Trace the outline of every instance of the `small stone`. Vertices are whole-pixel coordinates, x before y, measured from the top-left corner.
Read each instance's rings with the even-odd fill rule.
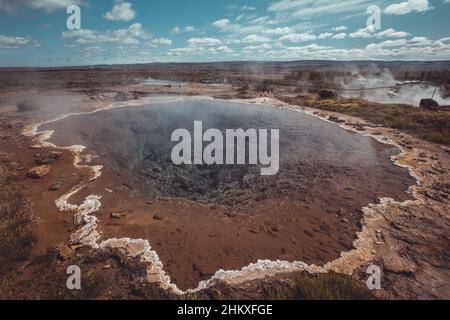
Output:
[[[35,155],[39,157],[35,162],[38,165],[46,165],[51,163],[59,159],[62,153],[54,151],[43,155]]]
[[[50,173],[51,167],[47,165],[43,165],[41,166],[35,167],[28,171],[27,176],[28,177],[34,179],[41,179],[43,178]]]
[[[304,230],[304,233],[308,236],[313,238],[314,237],[316,236],[309,230]]]
[[[121,219],[126,217],[126,214],[122,213],[111,213],[110,216],[111,219]]]
[[[348,224],[349,222],[350,221],[346,218],[342,218],[341,221],[341,223]]]
[[[258,194],[255,198],[256,201],[262,201],[267,199],[267,196],[265,194],[261,193],[262,194]]]
[[[112,265],[110,264],[108,264],[102,267],[103,270],[107,270],[112,269]]]
[[[122,187],[127,188],[125,189],[133,190],[133,187],[130,185],[124,182],[122,183]]]
[[[161,216],[161,215],[155,214],[153,217],[154,220],[161,221],[165,219]]]
[[[279,225],[276,225],[272,227],[272,231],[275,232],[279,232],[283,230],[283,227]]]
[[[56,191],[60,190],[61,186],[62,188],[62,183],[58,182],[53,184],[49,187],[50,192],[51,191]]]
[[[66,247],[61,248],[58,253],[58,257],[63,261],[68,259],[73,253],[73,249],[69,248],[71,247]]]
[[[331,116],[328,117],[329,120],[334,122],[338,122],[338,123],[340,122],[341,123],[346,121],[340,119],[339,117],[331,115]]]

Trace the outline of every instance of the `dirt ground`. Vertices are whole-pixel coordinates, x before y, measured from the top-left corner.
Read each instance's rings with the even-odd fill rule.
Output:
[[[102,208],[95,214],[100,221],[98,228],[102,238],[123,237],[148,239],[175,283],[183,289],[195,287],[199,280],[209,279],[220,267],[226,270],[239,268],[261,259],[301,260],[309,264],[321,265],[342,259],[342,252],[358,250],[357,232],[369,224],[377,253],[350,268],[353,276],[362,284],[361,272],[368,263],[376,261],[386,267],[386,280],[391,287],[384,289],[391,298],[422,298],[427,299],[448,297],[450,290],[448,272],[449,256],[448,177],[449,155],[448,150],[405,135],[401,131],[396,135],[398,143],[405,142],[409,151],[426,149],[426,155],[417,154],[412,165],[424,172],[424,176],[431,176],[432,183],[424,183],[426,201],[415,204],[416,208],[400,206],[389,214],[385,213],[383,222],[376,228],[366,221],[362,212],[355,211],[325,210],[318,201],[302,205],[303,218],[298,218],[298,203],[270,199],[252,204],[252,211],[260,213],[252,219],[223,207],[213,207],[178,198],[145,198],[119,173],[105,165],[100,159],[83,162],[90,165],[103,164],[102,176],[71,197],[70,203],[81,203],[86,196],[93,194],[102,195]],[[92,177],[90,169],[74,167],[74,153],[64,149],[58,160],[51,163],[51,172],[44,179],[29,179],[26,174],[41,156],[57,149],[51,148],[35,148],[36,140],[21,134],[28,124],[52,119],[69,112],[85,112],[104,107],[116,101],[97,92],[89,95],[70,89],[52,89],[45,92],[28,91],[31,96],[41,96],[56,102],[62,108],[54,108],[53,104],[47,104],[38,112],[16,113],[15,106],[22,98],[23,90],[9,90],[1,93],[0,153],[2,161],[14,163],[16,175],[15,183],[22,186],[26,197],[31,204],[35,219],[33,229],[37,239],[32,251],[36,256],[45,254],[50,248],[56,248],[68,256],[78,255],[79,246],[68,246],[68,239],[76,230],[72,212],[61,212],[54,204],[55,200],[71,191],[76,186],[86,184]],[[239,93],[230,85],[211,85],[193,84],[182,88],[154,87],[138,85],[112,87],[109,91],[132,91],[139,97],[164,94],[224,96],[238,97]],[[48,190],[56,183],[60,184],[57,190]],[[431,161],[439,162],[439,167],[431,167]],[[123,214],[120,218],[111,217],[112,213]],[[317,116],[328,117],[316,109]],[[355,119],[345,120],[355,125]],[[95,155],[95,150],[89,150],[89,154]],[[273,213],[283,212],[282,217]],[[361,128],[361,121],[355,126]]]

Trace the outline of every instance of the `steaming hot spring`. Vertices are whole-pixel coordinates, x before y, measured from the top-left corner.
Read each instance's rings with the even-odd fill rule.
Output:
[[[88,146],[85,152],[95,156],[91,163],[104,165],[101,177],[70,198],[71,202],[78,203],[90,194],[101,195],[101,209],[96,214],[100,221],[99,228],[103,238],[122,237],[147,239],[158,254],[166,271],[180,288],[194,288],[200,280],[209,278],[219,269],[229,270],[241,268],[260,259],[296,261],[320,265],[338,258],[342,252],[350,250],[361,226],[362,208],[371,203],[377,203],[382,196],[402,201],[408,199],[407,188],[415,182],[405,169],[395,166],[390,159],[398,151],[394,147],[382,144],[370,137],[344,130],[338,126],[300,112],[272,107],[210,100],[187,100],[182,102],[154,103],[137,107],[119,108],[81,115],[76,115],[45,125],[41,129],[56,130],[50,141],[59,146],[78,145]],[[175,165],[171,159],[172,148],[178,143],[170,140],[175,129],[184,128],[190,130],[193,137],[194,121],[201,121],[204,129],[215,128],[223,132],[228,128],[279,129],[279,172],[275,175],[261,175],[261,166],[252,164],[242,165]]]

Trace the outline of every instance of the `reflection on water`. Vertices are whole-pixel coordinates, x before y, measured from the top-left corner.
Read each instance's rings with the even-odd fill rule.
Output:
[[[261,199],[287,197],[291,200],[315,201],[332,206],[337,204],[353,206],[352,201],[356,201],[355,207],[360,207],[382,196],[388,196],[401,200],[406,198],[405,190],[414,182],[405,169],[394,166],[389,159],[396,150],[363,135],[344,130],[336,125],[296,111],[253,105],[205,100],[161,104],[125,109],[115,109],[84,116],[71,117],[51,125],[61,134],[54,135],[59,144],[82,144],[93,148],[108,165],[129,176],[145,196],[177,196],[205,202],[216,202],[234,207],[239,206],[255,195]],[[280,169],[278,175],[271,177],[261,177],[258,166],[242,165],[189,165],[177,166],[172,163],[170,155],[175,142],[171,142],[171,133],[178,128],[188,129],[193,134],[193,121],[203,121],[203,129],[216,128],[223,132],[227,129],[280,129]]]
[[[210,128],[217,128],[223,132],[227,129],[280,129],[280,158],[281,162],[294,161],[328,164],[335,166],[354,166],[370,168],[378,163],[381,158],[385,159],[385,154],[381,154],[375,149],[376,144],[380,152],[380,145],[374,139],[350,132],[342,129],[333,124],[329,124],[305,114],[289,110],[225,102],[216,102],[205,101],[201,102],[188,102],[146,107],[129,110],[111,111],[111,125],[122,117],[127,119],[129,131],[137,135],[144,149],[154,154],[156,148],[171,149],[174,144],[170,142],[171,133],[176,129],[181,128],[187,129],[193,134],[193,121],[202,121],[204,131]]]

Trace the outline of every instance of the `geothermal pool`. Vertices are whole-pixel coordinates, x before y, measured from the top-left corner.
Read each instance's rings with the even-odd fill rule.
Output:
[[[125,181],[132,191],[133,200],[127,201],[128,193],[118,186],[114,195],[104,195],[100,217],[104,234],[111,237],[124,236],[148,239],[160,256],[168,272],[181,288],[194,287],[199,280],[206,279],[219,269],[236,269],[261,259],[279,259],[319,264],[338,258],[342,251],[350,250],[360,226],[361,208],[371,203],[377,203],[380,197],[388,197],[401,201],[408,199],[407,188],[415,182],[406,169],[395,166],[389,158],[399,150],[363,135],[351,132],[301,112],[264,106],[208,100],[186,101],[107,110],[91,114],[73,116],[39,128],[56,130],[50,141],[60,146],[79,144],[87,146],[90,153],[96,154],[105,166],[105,173],[97,183],[100,193],[106,184],[111,190],[115,182]],[[280,142],[279,147],[280,162],[278,175],[262,177],[259,165],[174,165],[171,160],[171,152],[176,143],[170,140],[173,130],[184,128],[193,131],[194,121],[202,121],[204,130],[215,128],[223,131],[227,129],[279,129]],[[128,212],[130,218],[111,223],[107,214],[119,209]],[[155,212],[159,218],[154,220]],[[90,192],[96,192],[92,186]]]

